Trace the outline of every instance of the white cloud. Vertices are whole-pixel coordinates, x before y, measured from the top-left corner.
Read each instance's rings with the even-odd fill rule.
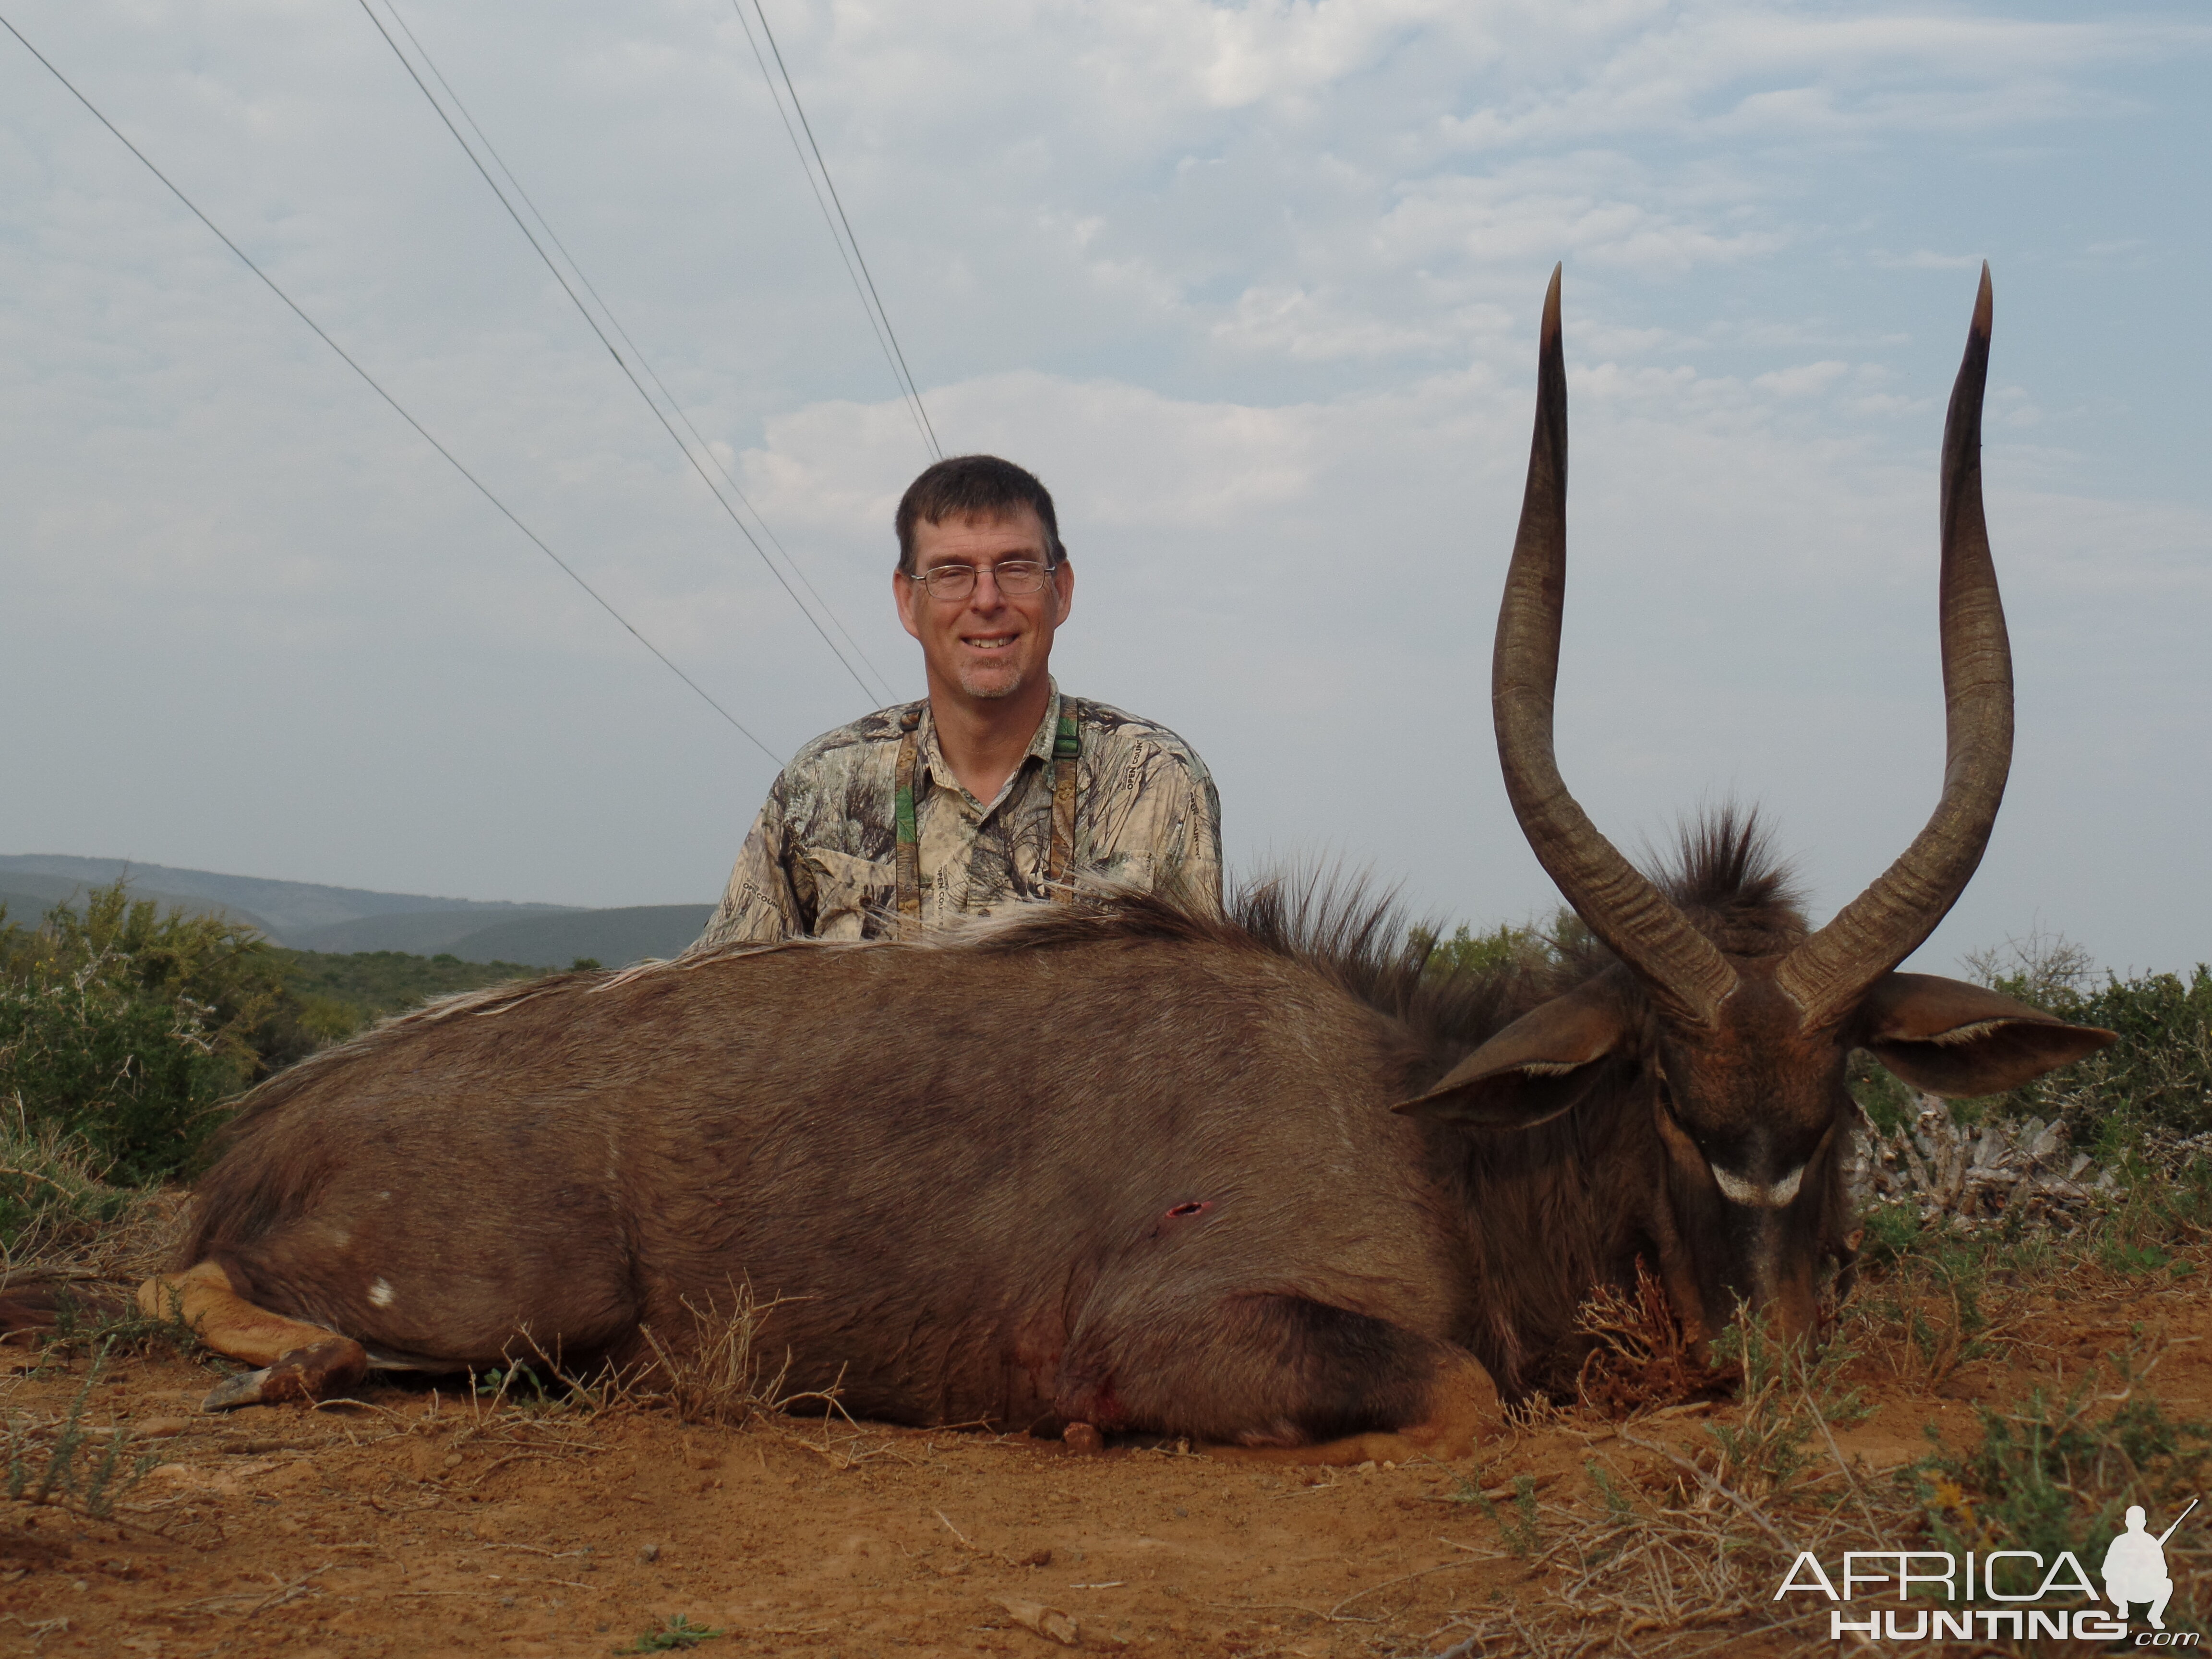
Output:
[[[1547,190],[1510,176],[1504,178],[1444,177],[1407,186],[1380,224],[1380,240],[1399,264],[1419,264],[1446,252],[1493,267],[1520,268],[1547,255],[1577,254],[1595,263],[1643,272],[1674,274],[1698,265],[1775,252],[1784,240],[1772,233],[1745,232],[1728,234],[1660,213],[1622,198]]]
[[[1819,395],[1849,372],[1850,365],[1840,361],[1828,360],[1771,372],[1753,378],[1752,386],[1784,398],[1798,398]]]
[[[1412,327],[1367,312],[1334,292],[1312,293],[1299,288],[1264,286],[1249,289],[1237,297],[1227,317],[1212,325],[1212,338],[1244,352],[1282,355],[1301,362],[1389,357],[1443,348],[1463,334],[1499,320],[1494,311],[1449,314],[1427,326]]]

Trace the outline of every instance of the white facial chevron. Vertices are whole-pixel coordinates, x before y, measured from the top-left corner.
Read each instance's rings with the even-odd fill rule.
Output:
[[[1804,1170],[1802,1164],[1769,1184],[1760,1184],[1737,1175],[1715,1164],[1711,1170],[1723,1194],[1733,1203],[1776,1210],[1788,1206],[1797,1195]]]

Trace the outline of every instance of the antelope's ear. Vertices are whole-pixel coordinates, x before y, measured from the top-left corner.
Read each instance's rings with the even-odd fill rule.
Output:
[[[1498,1033],[1425,1094],[1393,1108],[1399,1113],[1436,1117],[1474,1127],[1498,1129],[1523,1129],[1561,1115],[1578,1103],[1609,1069],[1601,1063],[1624,1044],[1628,1029],[1613,999],[1595,987],[1585,987],[1543,1004]]]
[[[1862,1004],[1863,1044],[1886,1067],[1911,1085],[1942,1097],[1966,1097],[1996,1093],[2020,1086],[2049,1071],[2086,1057],[2117,1040],[2112,1030],[2072,1025],[2035,1008],[1981,987],[1940,976],[1893,972],[1876,982]]]

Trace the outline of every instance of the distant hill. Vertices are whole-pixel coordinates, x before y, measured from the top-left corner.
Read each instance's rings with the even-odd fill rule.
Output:
[[[57,904],[80,901],[89,884],[62,877],[0,869],[0,904],[5,904],[11,924],[33,923]],[[193,915],[210,915],[270,933],[266,920],[244,908],[200,896],[166,890],[132,880],[129,890],[135,898],[151,900],[165,909],[178,908]]]
[[[438,909],[362,917],[292,933],[283,942],[293,948],[316,952],[349,953],[392,951],[425,957],[452,951],[456,943],[487,926],[488,919],[480,910]],[[563,915],[587,915],[591,912],[560,912]]]
[[[592,958],[611,969],[649,957],[669,957],[678,954],[697,939],[715,907],[706,904],[683,904],[575,911],[502,922],[473,932],[443,949],[470,963],[513,962],[550,968],[566,968],[580,957]]]
[[[131,896],[197,914],[217,915],[258,929],[276,944],[298,951],[340,955],[394,951],[423,957],[448,953],[466,963],[565,968],[580,957],[593,958],[610,967],[678,954],[697,938],[714,907],[704,903],[590,909],[554,905],[464,900],[271,880],[114,860],[50,854],[0,855],[0,897],[12,923],[31,923],[58,902],[80,901],[88,890],[125,878]]]
[[[253,924],[276,942],[290,945],[313,930],[364,918],[425,912],[474,913],[479,927],[498,921],[572,911],[573,907],[471,900],[362,890],[238,876],[117,860],[54,854],[0,855],[0,896],[10,889],[44,896],[41,909],[86,889],[126,878],[135,895],[175,902],[198,913],[215,907]],[[46,884],[60,880],[69,890],[53,890]],[[41,878],[36,887],[24,884],[29,878]]]
[[[447,952],[469,963],[517,963],[535,966],[566,968],[578,957],[593,957],[611,968],[649,957],[672,957],[697,938],[714,907],[703,903],[558,912],[496,921],[488,927],[482,912],[447,910],[369,917],[307,931],[285,941],[296,949],[322,953],[398,951],[424,957]]]

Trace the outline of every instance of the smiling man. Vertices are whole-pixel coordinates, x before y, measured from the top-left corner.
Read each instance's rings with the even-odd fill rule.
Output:
[[[892,586],[902,624],[921,645],[929,695],[921,702],[881,710],[813,740],[781,773],[746,841],[700,947],[799,938],[909,937],[1022,902],[1065,897],[1096,880],[1170,894],[1204,913],[1221,909],[1218,799],[1204,763],[1172,732],[1102,703],[1063,696],[1048,672],[1053,640],[1071,610],[1075,584],[1049,493],[1030,472],[998,458],[973,454],[928,467],[907,490],[895,517],[901,556]]]

